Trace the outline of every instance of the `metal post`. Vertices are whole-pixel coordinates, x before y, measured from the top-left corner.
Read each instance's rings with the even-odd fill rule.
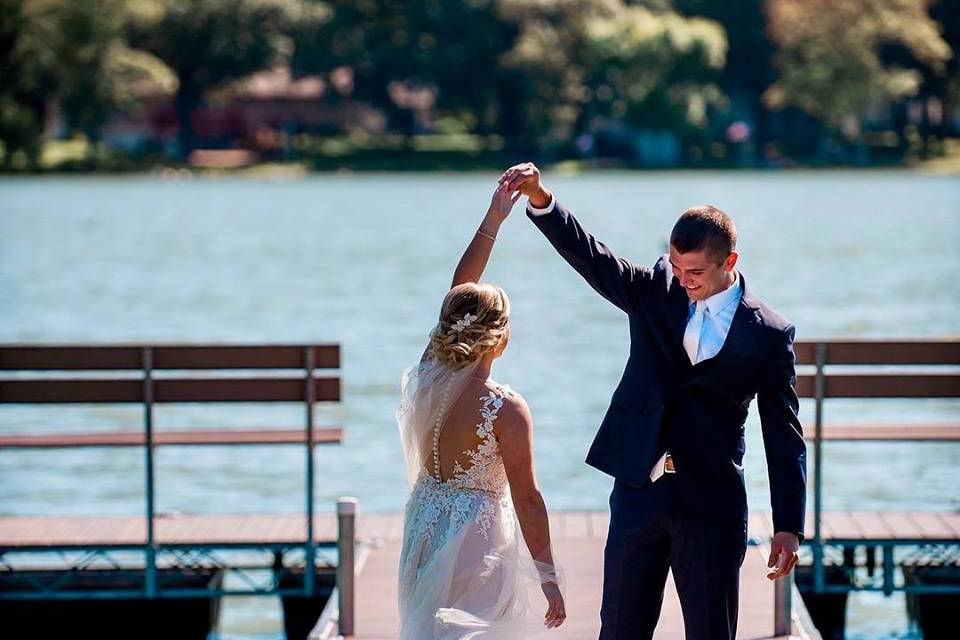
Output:
[[[893,544],[884,544],[882,549],[883,565],[883,592],[886,597],[892,595],[894,588],[894,549]]]
[[[152,347],[144,347],[142,351],[143,371],[143,393],[145,436],[146,508],[146,519],[145,578],[146,597],[151,598],[156,598],[158,589],[154,527],[155,498],[154,487],[153,413],[152,413],[154,398],[152,371],[153,367]]]
[[[337,502],[338,525],[338,560],[336,580],[338,593],[339,619],[339,632],[341,636],[353,636],[355,627],[354,623],[355,607],[355,523],[357,508],[357,499],[352,497],[341,497]]]
[[[313,412],[316,394],[314,382],[315,352],[313,346],[306,346],[304,352],[306,413],[305,411],[306,433],[306,486],[305,491],[307,527],[307,542],[305,560],[304,584],[307,597],[313,597],[315,590],[315,563],[316,551],[314,535],[314,466],[313,451],[314,447]]]
[[[793,579],[793,574],[792,574],[776,580],[774,584],[775,587],[774,636],[779,637],[784,636],[784,637],[792,635],[792,600],[791,602]]]
[[[815,592],[822,593],[825,585],[825,572],[823,564],[823,549],[821,533],[822,501],[822,451],[823,429],[823,406],[826,393],[826,380],[824,368],[827,361],[827,343],[819,342],[816,347],[815,411],[815,424],[814,453],[815,457],[814,472],[814,538],[812,548],[813,554],[814,584]]]

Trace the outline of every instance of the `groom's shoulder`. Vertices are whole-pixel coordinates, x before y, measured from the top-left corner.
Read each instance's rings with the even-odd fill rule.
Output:
[[[762,325],[771,331],[781,334],[794,327],[792,322],[773,308],[759,297],[754,296],[753,302],[756,306],[756,313],[760,320]]]
[[[673,279],[672,267],[670,261],[670,256],[667,252],[659,256],[652,268],[653,278],[658,281],[662,280],[665,285],[665,289],[668,290]]]

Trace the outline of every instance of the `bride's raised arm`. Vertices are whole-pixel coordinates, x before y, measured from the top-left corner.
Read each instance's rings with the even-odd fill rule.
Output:
[[[500,227],[509,214],[520,195],[519,191],[511,194],[506,184],[499,184],[493,195],[487,212],[456,267],[452,281],[451,288],[466,282],[478,282],[486,266],[495,240]]]

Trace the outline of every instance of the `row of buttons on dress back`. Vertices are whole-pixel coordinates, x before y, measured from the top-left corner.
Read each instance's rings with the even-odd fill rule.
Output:
[[[433,445],[433,451],[434,473],[435,478],[438,482],[442,482],[439,458],[439,446],[440,428],[445,412],[450,390],[452,384],[452,380],[446,384],[443,395],[437,419],[434,426]]]

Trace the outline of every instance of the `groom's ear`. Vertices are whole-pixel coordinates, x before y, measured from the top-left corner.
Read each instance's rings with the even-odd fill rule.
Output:
[[[735,267],[739,259],[739,255],[737,251],[732,251],[727,257],[724,262],[724,267],[726,271],[732,271]]]

